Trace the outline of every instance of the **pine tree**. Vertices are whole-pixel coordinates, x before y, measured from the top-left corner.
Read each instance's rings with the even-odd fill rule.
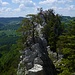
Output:
[[[75,33],[74,29],[75,31],[75,22],[73,21],[72,21],[69,23],[68,30],[65,34],[60,36],[59,38],[58,45],[59,43],[58,47],[60,51],[63,55],[63,58],[61,62],[60,61],[61,66],[59,66],[61,70],[61,71],[60,75],[68,75],[66,74],[71,75],[73,75],[71,74],[75,72],[75,64],[74,66],[75,60],[74,61],[75,57],[75,36],[74,31]]]
[[[61,33],[61,23],[60,18],[58,14],[55,15],[54,11],[51,9],[50,8],[47,12],[46,10],[44,16],[46,24],[43,30],[44,35],[45,33],[45,38],[47,39],[48,43],[50,46],[51,50],[55,52],[56,50],[56,45],[58,38],[58,37]]]

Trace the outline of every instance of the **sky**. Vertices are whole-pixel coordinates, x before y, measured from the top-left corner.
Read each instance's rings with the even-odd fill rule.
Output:
[[[41,8],[42,6],[43,10],[54,9],[54,11],[57,15],[57,13],[64,16],[68,16],[75,17],[75,0],[0,0],[0,17],[24,17],[28,14],[36,14],[38,12],[37,8]]]

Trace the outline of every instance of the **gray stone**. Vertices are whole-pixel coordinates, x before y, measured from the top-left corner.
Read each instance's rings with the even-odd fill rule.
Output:
[[[30,55],[25,57],[23,60],[25,63],[32,62],[34,61],[34,58],[38,55],[36,54],[38,53],[34,52]]]
[[[41,38],[42,40],[42,42],[45,49],[47,46],[47,42],[45,38]]]
[[[26,52],[23,50],[18,51],[22,54],[24,54]]]
[[[34,67],[28,70],[28,75],[44,75],[43,71],[43,67],[42,66],[38,64],[34,64]]]
[[[26,63],[30,62],[34,60],[35,59],[30,56],[32,55],[28,56],[27,56],[22,60]]]
[[[45,22],[42,14],[41,17],[43,20],[43,21],[42,25],[38,24],[35,22],[34,24],[36,28],[35,28],[38,32],[39,37],[38,35],[38,37],[34,37],[35,42],[33,42],[33,37],[28,36],[30,37],[28,37],[26,43],[25,41],[24,45],[28,46],[23,50],[19,52],[23,55],[21,56],[20,57],[21,60],[18,66],[18,74],[16,75],[57,75],[55,67],[53,64],[53,63],[49,57],[48,55],[49,49],[47,46],[47,42],[45,38],[44,38],[42,33],[41,30],[44,26],[45,24]],[[54,55],[54,57],[56,57],[56,53],[50,52],[50,54]],[[33,31],[30,31],[26,34],[29,34]],[[35,36],[35,33],[34,34]]]
[[[32,48],[32,50],[36,51],[35,50],[39,51],[40,49],[39,43],[34,44],[31,48]]]
[[[41,56],[41,52],[40,54],[41,47],[40,49],[39,43],[34,44],[32,47],[31,47],[33,51],[35,51],[40,58]]]
[[[38,64],[43,65],[43,61],[39,58],[41,57],[38,57],[34,59],[34,64]]]
[[[25,56],[28,56],[32,54],[32,51],[30,49],[26,49],[25,52]]]
[[[26,64],[26,68],[27,70],[31,69],[34,65],[33,66],[32,62]]]

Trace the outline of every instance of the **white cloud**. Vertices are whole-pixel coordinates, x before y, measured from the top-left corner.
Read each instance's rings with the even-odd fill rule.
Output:
[[[30,1],[28,2],[26,2],[25,5],[27,7],[35,7],[36,5],[34,2]]]
[[[73,5],[68,6],[71,8],[69,9],[75,9],[75,6]]]
[[[0,7],[0,11],[1,13],[6,12],[6,13],[11,11],[12,9],[11,8],[3,7],[1,9]]]
[[[0,1],[0,6],[5,6],[9,4],[8,2],[4,2],[1,0]]]
[[[31,0],[12,0],[13,3],[23,3],[33,1]]]
[[[70,11],[74,10],[75,12],[75,5],[69,5],[64,8],[65,7],[57,7],[55,6],[51,7],[52,9],[65,12],[66,11]]]
[[[40,1],[39,4],[48,4],[53,3],[58,1],[56,0],[43,0],[45,1]]]
[[[75,12],[75,5],[69,5],[65,8],[63,9],[70,11],[74,10]]]
[[[9,4],[8,2],[4,2],[1,0],[0,1],[0,14],[4,12],[6,13],[6,12],[10,11],[10,8],[4,7]]]
[[[44,1],[40,1],[39,4],[47,4],[58,3],[62,3],[62,4],[66,3],[73,2],[73,0],[42,0]]]
[[[6,7],[4,7],[0,9],[1,13],[5,11],[6,9]]]
[[[25,8],[25,5],[24,4],[20,4],[19,7],[21,9]]]
[[[6,8],[5,12],[6,11],[7,12],[11,12],[12,9],[10,8]]]
[[[35,1],[35,2],[32,0],[12,0],[13,3],[10,3],[12,5],[8,5],[9,3],[8,2],[1,0],[0,1],[0,16],[4,16],[2,15],[7,16],[25,16],[26,14],[33,13],[37,13],[37,10],[36,10],[39,6],[39,8],[42,7],[43,7],[44,10],[52,8],[53,10],[54,8],[55,13],[66,15],[71,15],[69,16],[74,15],[75,15],[75,5],[73,5],[74,3],[73,4],[74,0],[39,0],[37,3],[36,0]],[[6,6],[7,5],[9,6]]]
[[[21,11],[20,8],[17,8],[13,10],[13,14],[15,12],[20,12]]]
[[[22,5],[20,4],[24,4],[25,7],[35,7],[36,4],[31,0],[12,0],[13,3],[16,3]]]
[[[2,2],[3,7],[4,6],[10,4],[7,2]]]
[[[19,7],[14,9],[13,12],[16,12],[14,13],[19,12],[23,12],[24,9],[25,11],[25,5],[24,4],[20,4]]]
[[[60,0],[56,2],[58,3],[62,3],[63,4],[73,2],[73,0]]]
[[[20,0],[12,0],[13,3],[20,3]]]
[[[59,15],[70,16],[75,16],[74,12],[75,14],[75,5],[69,5],[64,7],[60,7],[54,6],[50,8],[54,9],[55,12],[61,14]]]
[[[69,2],[73,2],[73,0],[66,0]]]
[[[15,4],[18,4],[18,8],[13,9],[13,11],[11,12],[15,13],[19,12],[20,13],[26,11],[24,12],[28,12],[28,8],[30,11],[32,6],[34,9],[36,6],[36,4],[31,0],[13,0],[11,1]]]

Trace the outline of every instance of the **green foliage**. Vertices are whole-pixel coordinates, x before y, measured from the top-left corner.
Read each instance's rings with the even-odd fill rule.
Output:
[[[66,69],[60,74],[58,75],[73,75]]]
[[[63,47],[62,52],[64,55],[70,54],[71,50],[72,52],[71,48],[64,48]]]
[[[64,55],[62,61],[58,64],[62,64],[65,66],[57,66],[60,67],[61,71],[60,69],[61,73],[58,75],[73,75],[71,74],[75,72],[75,64],[74,66],[75,60],[74,61],[75,57],[75,33],[74,35],[75,30],[74,32],[75,28],[74,25],[75,27],[75,22],[73,21],[69,22],[68,26],[69,25],[67,30],[68,31],[63,34],[65,35],[61,35],[59,38],[58,43],[57,41],[57,46],[62,54]]]
[[[0,67],[1,65],[0,71],[0,75],[12,75],[10,74],[15,75],[16,75],[17,67],[17,65],[19,61],[19,51],[17,49],[17,45],[13,44],[10,48],[11,49],[2,54],[3,55],[0,59]]]
[[[59,75],[73,75],[71,74],[75,72],[75,59],[74,61],[75,57],[75,17],[72,17],[74,18],[67,16],[69,17],[63,16],[61,17],[57,14],[55,15],[54,11],[51,9],[45,11],[42,10],[37,14],[36,15],[32,14],[27,15],[28,18],[25,18],[25,19],[21,17],[17,18],[0,18],[0,75],[16,75],[17,71],[17,65],[19,62],[19,50],[20,50],[24,49],[25,45],[25,42],[28,36],[35,36],[34,33],[38,34],[39,33],[35,31],[34,24],[35,22],[42,25],[43,21],[44,21],[46,25],[45,25],[43,30],[42,31],[44,35],[48,42],[48,45],[50,45],[51,50],[56,51],[59,53],[63,54],[64,55],[62,60],[55,66],[58,68],[60,68],[60,72]],[[16,30],[21,32],[18,35],[16,31]],[[40,13],[43,11],[44,13],[45,14]],[[30,30],[32,33],[31,35],[31,33],[29,34]],[[20,28],[19,29],[19,30],[16,29]],[[20,24],[21,21],[21,26]],[[42,16],[40,15],[42,14]],[[33,29],[33,33],[32,31]],[[21,39],[18,39],[19,38]]]
[[[46,40],[47,38],[48,44],[49,44],[52,51],[56,51],[56,43],[58,39],[58,36],[62,33],[61,29],[62,30],[61,24],[60,17],[57,13],[56,16],[54,12],[52,9],[50,9],[46,11],[45,16],[44,14],[46,24],[43,30],[43,35],[44,33]]]
[[[20,18],[10,18],[12,19],[6,18],[0,18],[0,23],[1,21],[0,26],[0,75],[16,75],[17,71],[17,67],[19,66],[17,66],[19,62],[19,56],[20,56],[19,52],[20,48],[17,47],[19,47],[17,43],[16,45],[17,42],[16,42],[20,37],[21,35],[16,32],[16,29],[19,29],[17,28],[21,26],[19,25],[21,20],[24,18],[20,19],[22,18],[18,19]]]
[[[15,30],[19,28],[20,26],[20,22],[22,21],[23,17],[16,17],[14,18],[0,18],[0,30]]]
[[[20,37],[16,35],[14,36],[13,34],[8,36],[9,35],[5,35],[7,34],[3,32],[0,36],[0,45],[2,45],[9,44],[7,45],[16,43],[16,40]],[[9,33],[8,32],[8,34],[9,34]]]

